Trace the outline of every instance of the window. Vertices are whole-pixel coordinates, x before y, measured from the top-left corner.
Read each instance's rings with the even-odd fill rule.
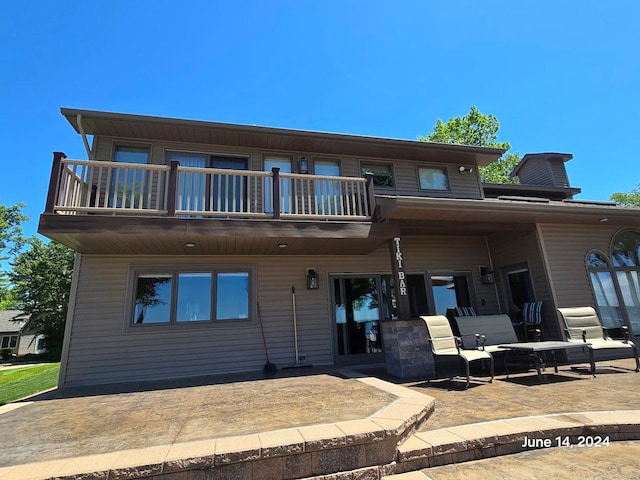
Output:
[[[223,320],[248,319],[249,315],[249,274],[246,272],[225,272],[216,274],[216,319]]]
[[[623,230],[614,236],[611,246],[610,256],[598,251],[590,251],[586,256],[585,261],[596,303],[603,326],[611,328],[629,327],[634,335],[640,335],[640,232],[632,230]]]
[[[18,340],[18,336],[16,335],[11,335],[9,336],[3,336],[1,339],[1,348],[5,349],[9,348],[11,349],[16,348]]]
[[[172,274],[141,274],[137,276],[134,316],[134,324],[165,323],[170,323],[172,283]]]
[[[111,182],[110,184],[108,206],[114,208],[143,208],[148,207],[147,202],[147,193],[151,187],[150,182],[150,171],[142,170],[123,166],[114,166],[111,172]],[[138,164],[149,164],[149,148],[145,146],[137,146],[115,145],[113,163]]]
[[[177,306],[176,322],[208,321],[211,320],[211,305],[212,273],[178,273],[178,280]]]
[[[36,353],[39,353],[44,351],[45,349],[46,351],[45,341],[44,337],[38,337],[36,343]]]
[[[430,277],[431,291],[435,308],[435,314],[440,315],[446,315],[448,309],[454,309],[457,307],[467,307],[472,306],[469,286],[471,282],[470,275],[466,274],[458,274],[454,275],[444,274],[442,275],[433,275]]]
[[[225,269],[208,271],[189,271],[139,272],[134,274],[133,325],[150,324],[193,324],[220,321],[250,320],[250,277],[251,273],[249,269]]]
[[[615,236],[612,246],[612,254],[611,252],[612,262],[614,267],[640,267],[640,233],[628,230],[630,231],[624,231]]]
[[[364,164],[364,162],[361,166],[361,171],[363,176],[369,173],[373,173],[373,182],[374,186],[379,187],[394,187],[394,180],[392,166],[388,164]]]
[[[602,252],[593,251],[587,254],[586,262],[592,287],[600,317],[603,326],[611,328],[617,328],[624,325],[624,321],[622,311],[620,307],[609,262],[606,256]]]
[[[343,201],[340,182],[327,179],[317,180],[314,183],[315,201],[317,213],[333,215],[340,214],[343,209],[346,209],[346,205],[343,205]],[[318,176],[331,177],[336,177],[340,176],[340,162],[332,160],[314,160],[314,174]]]
[[[140,164],[149,164],[149,148],[145,146],[132,146],[116,145],[114,152],[114,162]]]
[[[418,167],[418,174],[420,189],[425,190],[438,190],[449,191],[449,183],[447,174],[445,168],[423,167]]]
[[[292,182],[290,178],[280,178],[280,213],[291,213],[292,199]],[[284,157],[268,156],[264,158],[264,171],[271,172],[274,167],[280,168],[279,173],[289,174],[292,173],[292,162],[290,157]],[[272,178],[265,178],[263,191],[264,197],[265,213],[273,213],[273,203]]]

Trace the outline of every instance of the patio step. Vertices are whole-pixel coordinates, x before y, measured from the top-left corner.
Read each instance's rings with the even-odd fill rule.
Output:
[[[458,426],[435,430],[416,432],[405,440],[398,448],[397,463],[392,467],[393,474],[380,477],[389,480],[417,480],[430,478],[419,470],[432,467],[475,460],[516,453],[537,448],[547,448],[561,446],[583,446],[592,447],[596,443],[607,438],[609,442],[640,439],[640,410],[624,410],[618,411],[584,412],[523,417]]]

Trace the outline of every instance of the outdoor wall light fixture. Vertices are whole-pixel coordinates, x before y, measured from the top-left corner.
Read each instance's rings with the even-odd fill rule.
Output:
[[[480,266],[479,269],[480,273],[481,281],[484,284],[494,284],[495,282],[494,272],[492,271],[488,268],[484,266]]]
[[[306,271],[307,289],[311,290],[318,289],[319,287],[319,277],[316,269],[314,268],[307,268]]]
[[[299,173],[304,174],[308,174],[309,172],[309,166],[308,161],[306,157],[300,157],[299,160]]]
[[[196,246],[196,243],[192,242],[187,242],[183,245],[188,248],[192,248]]]
[[[459,166],[458,170],[460,174],[467,174],[472,172],[474,170],[471,167]]]

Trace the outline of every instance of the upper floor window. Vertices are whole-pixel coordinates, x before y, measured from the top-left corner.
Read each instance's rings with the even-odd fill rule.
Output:
[[[335,160],[327,160],[315,159],[314,162],[314,174],[321,176],[340,176],[340,162]]]
[[[114,162],[124,163],[143,164],[149,163],[149,148],[144,146],[138,146],[116,145],[114,152]]]
[[[373,173],[373,184],[377,187],[394,187],[395,184],[394,179],[392,166],[389,164],[377,164],[363,163],[361,166],[361,172],[363,176],[369,173]]]
[[[425,190],[438,190],[449,191],[449,181],[445,168],[429,167],[418,167],[418,174],[420,189]]]

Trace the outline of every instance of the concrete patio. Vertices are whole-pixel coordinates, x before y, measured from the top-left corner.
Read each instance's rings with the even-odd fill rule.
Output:
[[[231,376],[140,385],[123,385],[51,392],[29,400],[0,407],[0,429],[8,440],[0,453],[0,478],[20,480],[52,478],[81,479],[152,478],[160,480],[313,478],[322,479],[377,479],[400,474],[424,478],[455,478],[461,471],[436,469],[472,468],[480,458],[482,462],[501,462],[517,456],[490,458],[506,454],[529,455],[532,461],[548,465],[545,455],[559,455],[561,448],[521,452],[524,437],[551,438],[562,436],[577,442],[577,436],[609,436],[610,448],[625,449],[636,454],[615,456],[616,465],[629,461],[636,470],[638,442],[621,442],[640,439],[640,402],[637,397],[640,375],[630,371],[632,360],[600,362],[596,379],[585,370],[562,368],[558,375],[549,375],[541,385],[533,372],[509,377],[499,376],[492,384],[473,382],[469,390],[461,390],[462,382],[448,380],[401,382],[377,370],[361,372],[315,368],[279,371],[272,379],[259,374]]]

